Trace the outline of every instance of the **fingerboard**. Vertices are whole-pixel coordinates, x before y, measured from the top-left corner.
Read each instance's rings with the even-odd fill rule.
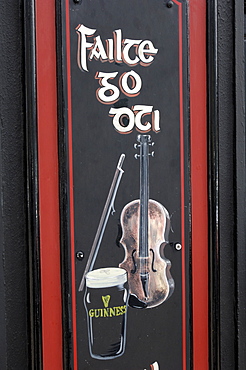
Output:
[[[148,251],[148,214],[149,192],[149,143],[151,139],[149,135],[139,135],[138,140],[140,143],[140,215],[139,238],[139,257],[148,257],[149,252]]]

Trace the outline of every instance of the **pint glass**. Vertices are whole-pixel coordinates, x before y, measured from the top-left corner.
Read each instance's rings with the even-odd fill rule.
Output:
[[[103,360],[112,359],[122,355],[125,349],[126,337],[127,306],[128,304],[128,290],[125,285],[127,281],[127,272],[122,268],[103,268],[91,271],[86,276],[86,290],[84,300],[87,316],[88,335],[90,355],[94,358]]]

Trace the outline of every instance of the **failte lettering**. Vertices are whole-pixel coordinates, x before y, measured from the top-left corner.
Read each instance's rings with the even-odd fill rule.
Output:
[[[96,30],[87,27],[82,24],[76,28],[79,37],[78,44],[78,64],[81,70],[88,72],[87,59],[87,51],[89,51],[88,60],[90,61],[94,58],[103,62],[115,62],[120,63],[124,62],[130,66],[135,66],[139,64],[146,67],[150,65],[153,61],[158,49],[154,47],[153,43],[149,40],[123,39],[122,30],[120,29],[113,31],[113,38],[107,39],[105,40],[106,48],[105,48],[101,39],[100,35],[94,37],[94,42],[88,42],[87,38],[91,37],[95,34]],[[135,54],[132,60],[129,54],[133,47],[135,50]]]
[[[130,38],[123,39],[123,31],[119,29],[113,31],[113,37],[107,39],[103,42],[100,35],[95,35],[97,30],[92,28],[87,27],[81,23],[75,28],[78,36],[77,64],[81,71],[89,73],[88,62],[94,59],[103,63],[108,62],[124,63],[131,67],[138,65],[145,67],[151,66],[158,51],[151,40],[128,39]],[[120,74],[117,72],[97,72],[94,77],[98,80],[99,87],[96,91],[96,97],[99,102],[103,104],[115,104],[120,98],[121,93],[129,97],[135,97],[139,95],[143,86],[141,77],[136,71],[131,70]],[[151,129],[155,132],[160,131],[160,114],[159,110],[154,110],[152,105],[141,105],[137,104],[130,109],[126,107],[114,108],[109,109],[109,116],[113,118],[112,122],[116,131],[122,134],[129,134],[134,128],[141,133],[149,132]],[[149,120],[144,122],[145,115],[150,115]]]

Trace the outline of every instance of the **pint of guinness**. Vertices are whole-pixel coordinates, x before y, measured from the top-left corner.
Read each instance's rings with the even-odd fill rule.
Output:
[[[89,347],[90,353],[93,358],[105,360],[115,358],[124,354],[126,339],[126,327],[128,296],[128,291],[124,284],[127,282],[127,272],[122,268],[103,268],[91,271],[86,276],[86,291],[84,300],[87,316]]]

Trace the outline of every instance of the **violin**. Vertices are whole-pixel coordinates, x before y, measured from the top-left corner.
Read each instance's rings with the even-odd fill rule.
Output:
[[[124,247],[125,255],[124,259],[118,266],[124,268],[128,274],[128,281],[130,294],[129,305],[136,308],[150,308],[158,306],[169,298],[173,292],[174,288],[174,281],[170,273],[171,263],[164,255],[164,248],[168,242],[168,238],[170,227],[170,220],[169,213],[163,205],[156,201],[149,198],[149,156],[155,153],[149,153],[149,146],[155,145],[151,140],[151,135],[138,135],[137,140],[139,144],[135,144],[135,148],[140,148],[140,154],[136,154],[135,157],[140,159],[140,199],[132,201],[123,208],[120,219],[122,234],[120,241],[120,245]]]

